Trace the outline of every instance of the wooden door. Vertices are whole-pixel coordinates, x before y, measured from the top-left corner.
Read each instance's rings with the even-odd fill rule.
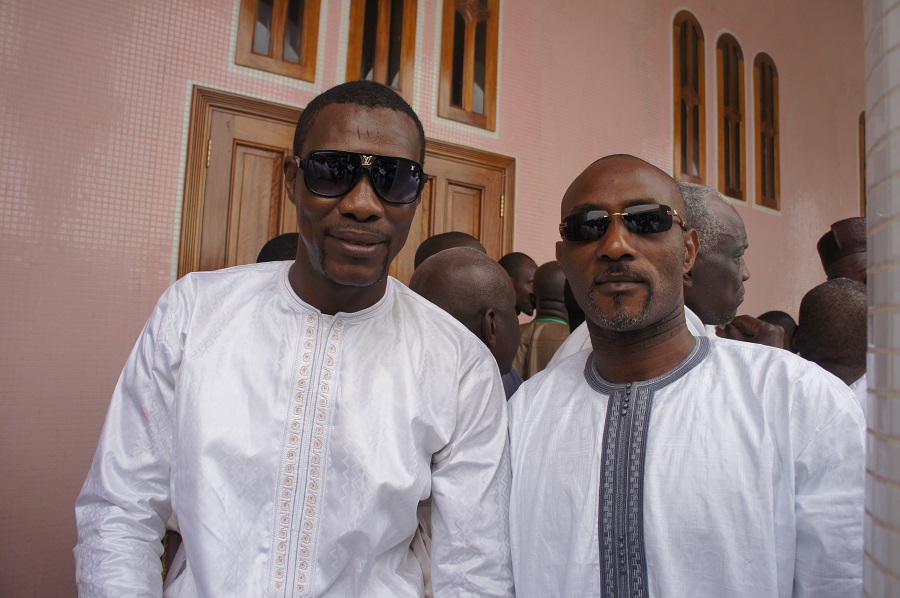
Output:
[[[291,152],[295,127],[302,110],[213,90],[195,87],[190,128],[179,266],[179,277],[194,270],[211,270],[254,262],[266,240],[283,233],[297,231],[295,211],[284,190],[282,164],[284,157]]]
[[[295,212],[284,188],[282,164],[293,142],[294,125],[212,109],[210,129],[209,162],[204,198],[203,225],[200,247],[199,270],[211,270],[245,264],[254,263],[261,248],[270,239],[282,233],[298,231]]]
[[[428,140],[426,147],[425,171],[429,174],[429,181],[422,195],[421,204],[411,228],[407,243],[392,265],[391,274],[405,283],[409,281],[414,268],[414,254],[420,243],[429,237],[441,233],[453,231],[465,232],[479,239],[491,257],[497,259],[512,249],[513,234],[511,212],[512,182],[514,178],[514,159],[443,142]]]
[[[297,231],[295,211],[283,188],[282,159],[291,152],[296,121],[301,110],[196,87],[190,128],[179,266],[179,277],[194,270],[211,270],[254,262],[261,247],[269,239],[285,232]],[[479,239],[493,258],[497,259],[512,248],[512,182],[514,178],[514,159],[434,140],[427,140],[425,170],[430,175],[405,246],[391,266],[391,274],[407,284],[413,270],[413,256],[420,243],[432,235],[453,230],[467,232]]]

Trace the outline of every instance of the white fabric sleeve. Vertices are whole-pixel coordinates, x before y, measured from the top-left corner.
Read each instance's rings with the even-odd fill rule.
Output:
[[[76,503],[78,542],[74,550],[79,595],[83,597],[144,596],[160,596],[162,592],[161,564],[160,560],[165,524],[171,513],[169,484],[173,442],[174,416],[174,379],[181,357],[182,346],[176,324],[180,309],[173,304],[174,291],[170,288],[160,300],[141,334],[124,367],[114,392],[91,468]]]
[[[458,408],[456,429],[447,446],[434,456],[432,471],[432,584],[435,598],[454,596],[471,596],[488,597],[513,595],[508,523],[510,478],[510,468],[507,433],[506,400],[497,368],[492,356],[479,356],[478,360],[461,376],[458,392]]]
[[[809,396],[807,400],[825,403],[832,410],[814,430],[805,447],[801,447],[795,459],[795,489],[796,545],[793,596],[798,597],[835,597],[862,596],[865,456],[865,423],[861,411],[848,390],[839,388],[835,385],[822,390],[837,397]]]

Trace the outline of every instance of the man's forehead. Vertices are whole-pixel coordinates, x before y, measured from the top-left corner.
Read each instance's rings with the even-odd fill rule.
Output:
[[[305,144],[307,150],[324,149],[334,149],[329,143],[340,141],[343,146],[349,144],[353,146],[338,148],[356,151],[367,151],[369,144],[377,144],[381,147],[396,147],[395,155],[404,156],[410,154],[417,161],[421,149],[417,127],[409,116],[393,109],[382,107],[369,107],[356,104],[331,104],[322,108],[311,124]]]
[[[634,159],[632,160],[617,160],[607,165],[603,161],[593,164],[574,181],[565,194],[562,204],[562,216],[591,209],[619,210],[629,206],[651,203],[665,204],[676,209],[679,213],[683,212],[682,200],[677,187],[672,179],[649,164]]]

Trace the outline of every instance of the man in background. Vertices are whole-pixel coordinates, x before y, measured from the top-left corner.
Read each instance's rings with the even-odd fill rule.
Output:
[[[535,306],[533,285],[534,281],[534,275],[537,269],[537,265],[533,259],[521,252],[511,252],[501,257],[499,263],[506,271],[512,280],[516,291],[516,314],[524,313],[529,316],[533,315]]]
[[[567,321],[568,316],[565,304],[564,290],[566,278],[556,260],[539,266],[534,276],[534,293],[536,306],[535,317],[532,321],[521,325],[521,341],[513,365],[525,380],[544,369],[570,333]]]
[[[864,413],[866,409],[867,382],[866,377],[867,321],[867,303],[866,285],[847,278],[836,278],[821,284],[809,291],[801,301],[798,326],[794,338],[794,347],[800,356],[813,362],[839,378],[850,387]]]
[[[451,231],[434,235],[424,240],[417,249],[414,258],[414,269],[416,269],[428,258],[444,250],[457,247],[466,247],[474,249],[484,254],[487,253],[482,244],[473,236],[461,231]]]

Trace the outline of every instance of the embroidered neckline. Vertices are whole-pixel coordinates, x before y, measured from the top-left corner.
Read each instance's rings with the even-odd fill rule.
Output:
[[[339,312],[327,317],[350,322],[365,320],[376,316],[387,310],[396,294],[396,286],[399,282],[388,276],[388,282],[383,296],[373,305],[355,312]],[[290,265],[294,262],[285,262],[280,274],[282,294],[287,298],[291,306],[300,309],[302,313],[312,312],[321,318],[325,315],[318,309],[305,302],[296,294],[291,286],[289,278]]]
[[[597,371],[594,365],[593,351],[589,352],[586,359],[584,370],[584,376],[587,383],[596,391],[603,394],[609,395],[618,390],[633,386],[646,386],[653,390],[659,389],[673,383],[685,375],[704,360],[709,352],[709,337],[695,337],[696,341],[691,353],[674,368],[668,372],[646,381],[637,381],[627,384],[618,384],[607,381]]]

